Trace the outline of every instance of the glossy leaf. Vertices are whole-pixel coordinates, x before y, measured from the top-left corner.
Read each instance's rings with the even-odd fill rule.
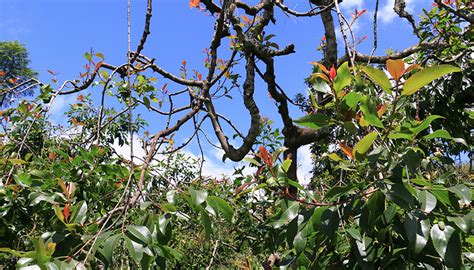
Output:
[[[392,87],[390,82],[386,74],[382,70],[374,68],[370,66],[364,66],[363,65],[362,70],[371,80],[382,88],[382,90],[389,94],[391,94],[392,93],[391,89]]]
[[[302,232],[298,232],[294,238],[293,243],[294,246],[297,254],[299,254],[303,252],[306,244],[307,238],[303,236]]]
[[[351,92],[344,96],[343,101],[348,107],[354,110],[356,109],[357,105],[362,98],[362,96],[360,93],[356,92]]]
[[[364,154],[369,150],[373,143],[377,138],[378,136],[378,132],[375,131],[370,133],[365,136],[354,146],[353,151],[353,156],[356,156],[356,154]]]
[[[401,78],[404,73],[405,69],[405,64],[403,60],[399,59],[395,59],[395,60],[390,59],[386,61],[386,66],[388,71],[394,80],[397,81]]]
[[[229,204],[224,200],[218,197],[214,196],[209,196],[206,201],[216,212],[220,212],[228,222],[232,221],[233,214],[233,210]]]
[[[337,75],[334,81],[334,88],[337,93],[341,91],[352,82],[352,78],[349,67],[348,62],[345,62],[339,66],[337,70]]]
[[[448,131],[444,130],[437,130],[427,135],[423,136],[423,139],[428,139],[439,138],[450,139],[452,138]]]
[[[415,254],[420,253],[426,245],[429,239],[430,231],[430,223],[428,219],[420,219],[415,213],[409,213],[405,219],[404,226],[408,241],[410,242],[411,247]]]
[[[212,229],[211,220],[209,216],[203,208],[200,211],[200,217],[201,223],[204,228],[205,236],[206,239],[209,240],[212,233]]]
[[[147,227],[146,226],[130,225],[128,226],[127,227],[127,232],[129,232],[129,237],[133,240],[138,242],[142,244],[151,244],[152,242],[152,238],[151,233]]]
[[[190,189],[191,196],[191,200],[194,205],[196,206],[202,204],[206,199],[208,195],[208,192],[204,190],[198,190]]]
[[[449,65],[440,65],[426,68],[416,73],[408,78],[405,82],[403,86],[403,90],[401,94],[405,96],[411,95],[417,92],[419,89],[437,79],[447,74],[462,71],[457,67]]]
[[[444,118],[444,117],[437,115],[431,115],[427,117],[422,123],[415,127],[409,130],[415,135],[419,133],[425,129],[428,128],[432,121],[436,120],[437,119]]]
[[[462,184],[458,184],[458,185],[449,188],[448,190],[453,193],[454,193],[459,197],[460,201],[459,201],[461,205],[470,205],[471,203],[471,199],[472,193],[471,189],[466,186]]]
[[[291,201],[293,202],[289,202],[289,206],[288,207],[282,214],[278,220],[273,223],[273,227],[276,228],[278,228],[289,223],[290,222],[295,218],[297,217],[300,204],[297,202]]]
[[[121,238],[121,234],[117,234],[117,235],[112,236],[107,239],[104,244],[104,246],[101,250],[101,253],[110,265],[112,262],[112,258],[113,252],[118,242]]]
[[[326,126],[329,125],[331,119],[329,116],[322,114],[317,113],[315,114],[307,115],[300,118],[296,120],[294,120],[294,122],[302,126],[307,127],[314,129],[318,129]]]
[[[130,238],[126,236],[124,237],[125,243],[125,245],[132,259],[138,264],[139,264],[143,257],[143,245],[140,244],[130,239]]]
[[[426,190],[425,190],[418,192],[418,199],[421,205],[421,208],[424,212],[429,213],[436,207],[437,201],[436,197],[432,194]]]
[[[382,128],[384,127],[382,123],[378,117],[376,108],[370,99],[366,96],[362,97],[362,102],[360,108],[364,115],[364,120],[373,125],[377,127]]]
[[[445,228],[440,228],[440,223],[433,225],[432,229],[431,227],[430,235],[435,249],[442,259],[446,260],[447,259],[448,249],[457,249],[456,244],[457,246],[457,243],[451,244],[453,245],[448,245],[449,241],[450,243],[451,238],[455,233],[455,229],[448,225],[441,226]]]
[[[77,224],[82,224],[86,221],[87,217],[87,209],[88,211],[87,203],[84,201],[80,201],[75,207],[75,209],[73,214],[73,218],[74,218],[73,222]]]

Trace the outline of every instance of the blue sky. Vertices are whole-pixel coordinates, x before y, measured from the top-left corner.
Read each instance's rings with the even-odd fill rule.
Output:
[[[126,0],[41,0],[0,0],[0,40],[17,40],[25,45],[30,54],[31,66],[40,73],[40,79],[47,83],[52,78],[47,69],[57,71],[59,81],[76,78],[86,62],[83,55],[92,48],[96,51],[104,54],[108,63],[118,65],[126,62],[127,35],[126,22]],[[174,73],[178,74],[181,61],[186,60],[189,68],[204,71],[203,62],[205,57],[202,51],[208,46],[212,35],[213,19],[195,9],[189,9],[188,0],[155,0],[150,36],[143,53],[156,59],[156,63]],[[308,62],[321,60],[322,54],[315,49],[320,45],[323,30],[319,17],[311,18],[294,18],[285,16],[278,11],[276,27],[272,27],[266,32],[276,34],[275,40],[282,46],[293,42],[297,48],[295,54],[276,60],[276,74],[278,83],[287,91],[290,97],[305,91],[304,78],[309,75],[311,68]],[[400,50],[415,44],[416,40],[407,22],[398,18],[392,10],[394,0],[380,0],[378,35],[379,46],[376,55],[384,55],[386,49]],[[371,52],[373,39],[372,30],[372,20],[375,1],[363,0],[345,0],[341,8],[348,17],[356,8],[368,10],[353,28],[359,37],[369,36],[358,48],[363,52]],[[218,109],[234,120],[245,133],[248,128],[248,116],[243,114],[238,95],[232,100],[227,100],[217,105]],[[137,44],[143,28],[145,5],[146,1],[132,0],[132,49]],[[271,117],[278,127],[279,123],[274,105],[269,101],[263,86],[260,82],[257,86],[257,103],[261,108],[262,116]],[[206,155],[209,165],[209,171],[231,172],[232,164],[220,164],[221,152],[207,145]],[[62,114],[68,104],[75,101],[76,96],[60,97],[53,109],[52,119],[61,122]],[[421,8],[430,8],[431,0],[408,0],[408,8],[418,21]],[[303,10],[308,7],[307,1],[287,0],[285,4],[296,9]],[[155,123],[154,118],[147,116],[146,110],[140,110],[150,121],[150,132],[157,131],[160,125]],[[307,148],[302,155],[302,172],[310,167]],[[184,133],[177,140],[184,140],[190,133],[190,127],[185,127]],[[186,150],[192,153],[197,153],[195,144]],[[165,81],[159,79],[156,87],[160,87]],[[99,92],[98,88],[91,88],[90,93]],[[227,55],[228,51],[222,48],[222,55]],[[298,109],[293,109],[294,115],[298,115]],[[338,44],[343,44],[340,36]]]

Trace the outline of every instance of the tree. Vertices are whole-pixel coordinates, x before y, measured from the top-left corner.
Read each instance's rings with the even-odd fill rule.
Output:
[[[183,62],[178,76],[164,70],[157,61],[141,54],[150,32],[153,2],[149,0],[145,16],[145,27],[136,51],[129,50],[125,64],[115,65],[105,62],[104,54],[91,51],[85,54],[87,65],[79,80],[66,81],[58,89],[42,83],[38,97],[31,101],[23,100],[15,107],[2,111],[2,154],[1,225],[0,251],[24,259],[17,262],[20,267],[35,264],[43,268],[122,266],[150,268],[214,266],[250,268],[260,264],[267,269],[276,266],[319,268],[372,268],[407,267],[458,268],[472,263],[471,184],[453,170],[451,158],[438,149],[466,142],[453,136],[449,125],[440,130],[433,124],[442,120],[442,116],[430,114],[422,118],[412,110],[418,94],[431,90],[436,83],[467,71],[466,67],[446,64],[427,66],[411,55],[440,45],[431,40],[386,56],[363,55],[355,50],[357,40],[349,40],[350,24],[340,11],[338,1],[316,1],[309,11],[297,12],[279,1],[263,0],[254,5],[239,1],[192,0],[189,5],[213,16],[215,26],[203,72],[192,70]],[[292,54],[294,45],[278,46],[267,31],[277,12],[300,17],[321,16],[328,40],[323,49],[325,54],[322,63],[315,62],[308,84],[325,90],[324,103],[311,92],[306,107],[307,115],[295,119],[290,113],[291,101],[275,77],[275,58]],[[223,158],[238,161],[245,159],[255,173],[245,175],[239,168],[232,182],[201,176],[199,170],[180,155],[172,156],[195,138],[199,142],[210,135],[203,126],[208,120],[224,154]],[[318,158],[327,160],[329,168],[315,180],[317,185],[305,188],[298,183],[296,157],[298,147],[317,142],[325,152]],[[240,98],[249,116],[250,127],[245,134],[231,120],[216,110],[218,99],[232,94]],[[255,98],[255,83],[258,78],[264,81],[270,99],[276,106],[283,129],[271,131],[268,121],[262,120]],[[64,130],[47,120],[48,111],[57,96],[80,93],[67,115],[70,130]],[[134,112],[139,105],[156,114],[155,125],[163,124],[154,135],[142,130],[147,123]],[[346,51],[338,60],[334,20],[340,23]],[[192,129],[190,140],[176,146],[172,136],[186,125]],[[111,147],[114,137],[130,146],[130,156],[122,156]],[[102,99],[95,103],[80,92],[94,86],[100,86]],[[467,3],[461,3],[457,10],[448,5],[442,7],[466,22]],[[395,1],[395,11],[412,24],[412,17],[404,9],[404,1]],[[141,134],[146,156],[139,158],[134,152],[137,134]],[[228,60],[221,60],[223,39],[231,39]],[[106,108],[105,98],[116,99],[122,108]],[[242,139],[238,148],[232,145],[229,130]],[[150,74],[158,74],[164,81],[155,87],[157,79]],[[6,256],[4,261],[12,265],[15,259]],[[239,64],[245,71],[236,74]]]
[[[0,107],[9,105],[13,97],[14,98],[32,94],[36,85],[28,86],[28,83],[37,76],[37,72],[30,69],[29,66],[30,61],[28,58],[28,53],[25,47],[17,41],[2,41],[0,44],[0,87],[1,91],[0,96]]]

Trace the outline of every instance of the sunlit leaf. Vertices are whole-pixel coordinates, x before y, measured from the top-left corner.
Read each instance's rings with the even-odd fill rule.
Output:
[[[326,126],[329,125],[331,119],[329,116],[322,114],[317,113],[315,114],[307,115],[300,118],[296,120],[294,120],[294,122],[302,126],[307,127],[314,129],[318,129]]]
[[[351,83],[352,79],[352,78],[348,64],[348,62],[345,62],[337,68],[337,75],[334,81],[334,87],[335,91],[339,93],[342,90]]]
[[[354,147],[352,151],[353,156],[356,156],[356,154],[365,154],[370,148],[378,136],[378,132],[374,131],[375,132],[372,132],[363,137]]]
[[[207,203],[216,211],[221,213],[228,222],[232,221],[233,214],[233,210],[231,206],[224,200],[221,198],[214,196],[209,196],[206,200]]]
[[[394,80],[397,81],[401,78],[404,73],[405,69],[405,64],[403,60],[399,59],[394,60],[390,59],[386,61],[386,66],[388,71]]]
[[[392,87],[390,82],[386,74],[382,70],[374,68],[370,66],[364,66],[363,65],[362,70],[371,80],[382,88],[382,90],[389,94],[391,94],[392,93],[391,89]]]
[[[437,201],[435,196],[426,190],[425,190],[418,192],[418,199],[421,205],[421,208],[424,212],[429,213],[436,207]]]
[[[402,95],[407,96],[416,93],[419,89],[433,81],[445,75],[454,72],[458,72],[462,70],[457,67],[449,65],[440,65],[426,68],[416,73],[408,78],[404,83],[403,88]]]

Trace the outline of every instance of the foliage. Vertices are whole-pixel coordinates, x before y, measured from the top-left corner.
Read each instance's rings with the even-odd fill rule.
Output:
[[[10,91],[11,88],[32,78],[37,76],[37,72],[30,69],[29,64],[28,52],[24,46],[17,41],[0,41],[0,87],[1,91],[0,96],[0,107],[6,106],[10,103],[12,98],[27,95],[32,95],[34,88],[25,86],[17,87],[14,91]]]
[[[247,136],[235,131],[244,143],[238,150],[229,145],[217,120],[231,122],[216,112],[211,99],[226,97],[232,88],[239,88],[239,75],[227,70],[231,66],[215,56],[219,41],[213,40],[211,49],[206,51],[205,67],[211,70],[207,80],[195,69],[190,80],[186,63],[182,62],[180,78],[166,72],[144,56],[129,52],[129,63],[137,60],[137,64],[115,67],[105,63],[103,54],[92,51],[85,54],[87,62],[81,80],[69,81],[71,88],[43,85],[35,99],[21,101],[0,113],[0,176],[0,263],[7,267],[51,269],[115,269],[218,268],[269,269],[277,267],[301,269],[397,269],[401,268],[468,269],[474,265],[473,246],[472,177],[454,164],[450,154],[467,149],[467,143],[448,122],[450,117],[435,114],[435,107],[417,108],[420,96],[438,96],[440,82],[448,82],[447,88],[462,74],[462,84],[469,88],[469,65],[419,61],[424,57],[389,57],[379,66],[360,61],[328,66],[315,62],[313,72],[306,82],[327,97],[321,103],[312,91],[304,105],[307,114],[294,121],[288,114],[287,95],[279,91],[273,75],[273,56],[291,52],[292,46],[282,50],[261,30],[270,21],[274,2],[270,1],[261,8],[263,15],[251,19],[228,13],[237,36],[231,37],[234,56],[240,53],[246,64],[242,95],[252,123]],[[187,156],[179,150],[188,144],[176,145],[173,136],[186,121],[192,121],[195,136],[199,139],[201,123],[209,117],[228,158],[246,161],[230,178],[218,178],[201,175],[201,160]],[[272,128],[272,120],[261,117],[253,99],[255,71],[262,73],[255,64],[258,57],[266,66],[265,74],[261,74],[284,122],[284,128]],[[316,140],[319,147],[314,156],[325,164],[307,186],[301,185],[296,177],[295,149]],[[91,95],[79,94],[64,116],[67,127],[52,123],[47,114],[58,95],[74,94],[92,86],[102,89],[102,102],[93,102]],[[133,111],[142,104],[146,109],[167,117],[164,129],[152,135],[145,129],[149,124]],[[186,88],[169,93],[166,85],[155,86],[157,79],[144,72],[150,68]],[[144,159],[121,153],[116,144],[132,146],[141,143],[146,153]],[[184,93],[190,105],[175,108],[173,97]],[[224,33],[224,13],[219,13],[215,36]],[[190,7],[206,6],[213,14],[211,1],[190,1]],[[103,106],[106,94],[118,105],[114,109]],[[220,82],[214,96],[209,94],[211,82]],[[174,124],[170,124],[174,113],[184,115]],[[142,140],[134,140],[135,134],[143,134]],[[232,85],[228,89],[220,79]],[[199,111],[205,112],[205,117],[199,118]],[[222,73],[214,74],[216,68]]]

